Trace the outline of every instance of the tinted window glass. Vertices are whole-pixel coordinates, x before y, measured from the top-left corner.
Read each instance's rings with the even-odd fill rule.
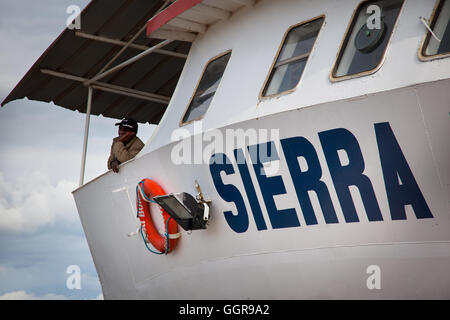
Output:
[[[308,58],[314,44],[323,22],[324,18],[319,18],[315,20],[305,23],[290,30],[287,35],[270,75],[269,79],[263,92],[264,96],[274,95],[294,88],[298,83],[305,67]]]
[[[209,62],[204,72],[189,106],[183,118],[183,122],[199,119],[204,115],[209,107],[222,78],[224,72],[232,52],[230,52]]]
[[[377,1],[367,1],[360,4],[348,31],[333,72],[333,77],[340,77],[357,74],[375,69],[381,62],[404,0],[379,0]]]

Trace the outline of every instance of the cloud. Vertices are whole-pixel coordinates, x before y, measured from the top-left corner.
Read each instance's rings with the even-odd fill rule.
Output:
[[[0,300],[64,300],[68,299],[63,295],[53,294],[52,293],[43,295],[41,296],[37,296],[31,293],[27,293],[26,291],[19,290],[21,291],[15,291],[7,293],[4,294],[0,296]]]
[[[0,174],[0,232],[33,232],[42,227],[49,225],[53,225],[58,220],[62,220],[72,222],[78,220],[75,204],[72,197],[71,192],[77,187],[73,182],[62,180],[53,185],[47,176],[35,170],[31,175],[19,177],[13,182],[9,182],[4,179],[2,171]]]

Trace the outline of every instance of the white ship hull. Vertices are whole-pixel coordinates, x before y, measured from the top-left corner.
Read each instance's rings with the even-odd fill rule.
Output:
[[[283,112],[219,128],[225,137],[225,129],[264,129],[279,128],[279,140],[300,136],[312,144],[319,160],[321,172],[320,180],[327,188],[338,223],[327,223],[316,192],[307,191],[318,224],[308,224],[298,196],[298,187],[293,182],[294,171],[288,167],[284,145],[278,143],[279,170],[272,175],[282,182],[286,190],[272,197],[276,210],[293,209],[300,226],[273,227],[276,212],[268,212],[265,200],[271,196],[264,196],[248,158],[246,163],[266,228],[258,228],[249,196],[233,154],[227,152],[234,173],[219,172],[223,184],[234,186],[242,196],[248,216],[248,227],[242,209],[239,213],[235,203],[225,201],[217,190],[209,163],[175,165],[171,159],[175,142],[140,156],[122,166],[119,174],[108,172],[74,191],[75,200],[106,299],[396,299],[450,299],[450,222],[449,203],[450,153],[449,138],[450,80],[442,80]],[[190,235],[183,230],[177,247],[169,255],[155,255],[148,252],[140,236],[127,237],[129,233],[136,230],[139,221],[136,217],[135,190],[137,183],[144,178],[150,178],[158,182],[168,193],[185,191],[195,195],[194,181],[198,180],[204,195],[212,200],[211,217],[207,230],[193,231]],[[340,172],[334,171],[334,181],[319,133],[335,134],[340,127],[349,138],[352,134],[357,141],[350,149],[360,151],[363,159],[365,188],[362,192],[358,186],[348,187],[359,221],[349,222],[342,205],[346,201],[337,192],[336,181],[343,181]],[[382,172],[389,170],[389,163],[380,161],[380,153],[386,154],[393,141],[397,142],[419,189],[410,194],[403,194],[404,199],[422,195],[430,212],[417,205],[405,205],[405,218],[398,218],[399,211],[394,212],[389,203],[395,196],[387,186]],[[341,165],[353,166],[362,159],[341,159]],[[239,214],[237,233],[227,220]],[[314,164],[310,161],[307,168],[300,160],[299,169],[310,170]],[[366,199],[371,188],[375,197],[375,204]],[[405,186],[410,183],[399,178],[397,186]],[[161,217],[154,215],[153,219],[162,227]],[[393,150],[394,157],[400,158],[397,150]],[[376,219],[377,205],[381,216]],[[390,127],[394,136],[388,135]]]

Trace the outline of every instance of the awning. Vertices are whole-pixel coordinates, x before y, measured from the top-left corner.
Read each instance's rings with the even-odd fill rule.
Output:
[[[52,103],[62,107],[86,113],[88,94],[87,81],[103,71],[114,67],[163,41],[159,39],[146,37],[146,22],[151,18],[165,5],[169,5],[171,1],[155,0],[92,0],[81,12],[81,30],[71,30],[66,28],[42,55],[2,103],[2,106],[11,101],[24,98]],[[130,65],[90,84],[93,88],[92,107],[91,114],[120,119],[126,116],[131,117],[142,123],[158,123],[165,110],[176,85],[190,48],[190,41],[173,41]],[[121,50],[123,51],[111,64],[109,63]],[[129,40],[133,40],[125,50],[123,49]]]
[[[92,103],[90,114],[119,119],[130,117],[140,122],[157,124],[165,111],[173,93],[184,65],[191,43],[199,33],[204,33],[208,27],[219,21],[228,19],[233,13],[244,7],[252,7],[256,0],[93,0],[81,11],[80,30],[66,28],[42,55],[1,104],[1,107],[11,101],[24,98],[53,103],[58,106],[87,113],[88,87],[92,88]],[[126,66],[121,68],[123,62]]]

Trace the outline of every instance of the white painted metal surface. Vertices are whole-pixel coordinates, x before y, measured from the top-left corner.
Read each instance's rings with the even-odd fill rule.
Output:
[[[328,77],[349,20],[359,1],[304,1],[260,1],[253,8],[243,9],[209,29],[194,42],[178,86],[158,129],[138,157],[123,165],[119,174],[108,172],[74,191],[74,197],[106,298],[167,299],[335,299],[450,298],[450,214],[449,210],[450,152],[449,138],[450,86],[450,58],[421,63],[416,54],[425,31],[418,17],[430,15],[435,1],[408,0],[404,5],[381,69],[376,73],[367,77],[332,83]],[[171,142],[172,132],[177,128],[206,62],[212,57],[231,48],[232,55],[213,102],[202,121],[183,126],[193,135],[194,144],[202,141],[202,134],[216,128],[225,136],[226,129],[279,129],[279,138],[267,137],[274,141],[303,136],[314,147],[320,165],[321,179],[327,189],[339,223],[326,223],[317,193],[307,192],[318,223],[308,225],[298,197],[292,170],[287,166],[288,155],[282,146],[277,147],[279,170],[271,175],[282,181],[286,191],[272,197],[277,210],[294,209],[300,226],[274,229],[266,204],[267,198],[247,155],[247,167],[267,229],[258,231],[246,187],[232,152],[225,153],[232,161],[232,173],[220,173],[223,184],[234,186],[242,196],[248,216],[248,228],[243,232],[235,232],[223,212],[230,211],[235,216],[242,213],[233,202],[225,201],[218,190],[209,163],[176,165],[173,161],[173,150],[180,142]],[[140,238],[126,236],[137,228],[135,186],[143,178],[155,179],[167,192],[188,192],[195,195],[194,180],[198,181],[206,198],[212,199],[209,229],[186,234],[183,230],[181,240],[172,254],[160,256],[149,253]],[[260,101],[258,96],[285,32],[290,26],[323,14],[327,17],[297,89],[289,94]],[[354,136],[364,164],[363,175],[369,179],[382,217],[381,221],[369,221],[361,190],[349,185],[352,202],[355,206],[359,222],[347,222],[335,181],[319,133],[342,129]],[[389,201],[389,191],[383,175],[386,163],[382,164],[380,145],[386,142],[377,137],[379,125],[389,126],[433,217],[418,218],[419,210],[406,204],[406,219],[395,220]],[[381,271],[381,289],[369,290],[367,267],[377,265]],[[339,151],[341,164],[355,163]],[[302,171],[307,169],[301,157],[298,164]],[[397,185],[407,184],[400,178]],[[153,219],[162,226],[156,214]],[[203,155],[192,155],[201,159]]]

